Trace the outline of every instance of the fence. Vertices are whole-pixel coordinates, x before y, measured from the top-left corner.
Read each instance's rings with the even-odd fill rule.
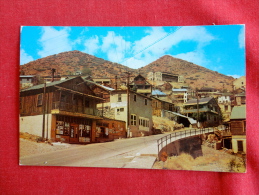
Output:
[[[174,141],[184,138],[192,136],[199,135],[207,133],[211,133],[218,130],[212,127],[210,128],[194,129],[190,129],[182,131],[175,132],[161,138],[157,140],[158,152],[158,156],[160,151],[164,146],[166,146]],[[166,150],[167,152],[167,149]]]

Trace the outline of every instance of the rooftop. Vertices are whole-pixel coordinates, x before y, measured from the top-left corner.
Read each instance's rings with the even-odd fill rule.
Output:
[[[246,117],[246,105],[241,105],[243,106],[237,106],[233,107],[231,114],[230,119],[245,119]]]
[[[199,99],[199,104],[205,104],[212,100],[214,98],[210,97],[205,97],[207,98],[203,98]],[[184,104],[186,105],[190,105],[197,104],[197,99],[193,99],[189,100],[189,101]]]

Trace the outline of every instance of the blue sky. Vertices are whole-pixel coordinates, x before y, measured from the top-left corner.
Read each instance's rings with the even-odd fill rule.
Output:
[[[164,55],[168,55],[188,61],[204,67],[236,78],[245,75],[245,29],[244,25],[213,25],[209,26],[192,26],[174,27],[170,26],[164,27],[64,27],[42,26],[22,26],[21,31],[20,60],[21,65],[37,59],[67,51],[78,50],[95,56],[103,59],[122,64],[135,69],[142,67],[156,60]]]

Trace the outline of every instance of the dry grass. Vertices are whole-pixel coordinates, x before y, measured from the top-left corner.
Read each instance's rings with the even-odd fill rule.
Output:
[[[173,131],[175,127],[178,127],[178,124],[174,121],[170,120],[166,118],[159,117],[153,116],[152,118],[154,126],[157,129],[159,129],[163,131]]]
[[[168,157],[166,162],[165,160],[165,164],[159,161],[155,164],[153,168],[156,169],[182,170],[206,171],[227,172],[236,172],[243,173],[246,171],[245,164],[245,159],[244,157],[240,157],[236,155],[232,155],[227,153],[222,150],[221,151],[210,148],[206,146],[202,146],[203,154],[203,156],[198,157],[194,159],[191,155],[183,153],[181,155],[177,156]]]

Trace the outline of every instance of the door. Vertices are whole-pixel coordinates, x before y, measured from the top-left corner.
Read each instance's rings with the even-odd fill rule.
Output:
[[[243,141],[237,141],[238,148],[238,152],[243,152]]]
[[[70,128],[70,135],[69,142],[72,143],[79,143],[79,138],[78,133],[79,125],[77,124],[71,123]]]

